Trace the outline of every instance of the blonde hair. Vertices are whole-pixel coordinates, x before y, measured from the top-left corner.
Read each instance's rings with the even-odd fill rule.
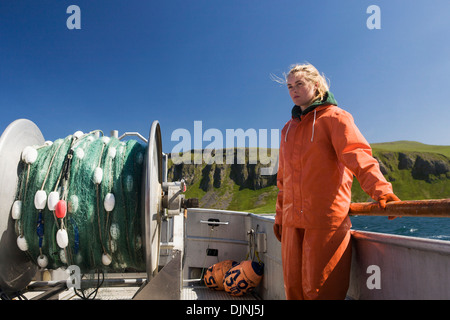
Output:
[[[327,79],[323,73],[321,74],[313,65],[309,63],[299,64],[291,65],[290,70],[287,74],[284,72],[284,79],[281,78],[272,74],[271,79],[281,84],[287,84],[288,77],[297,73],[302,73],[306,79],[317,86],[316,93],[312,101],[316,101],[316,100],[320,99],[320,101],[324,99],[326,93],[329,89],[329,83]]]

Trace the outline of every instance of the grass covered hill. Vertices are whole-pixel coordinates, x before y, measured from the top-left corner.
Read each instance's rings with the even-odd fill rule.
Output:
[[[175,181],[184,178],[188,186],[186,198],[199,198],[200,207],[254,212],[255,213],[274,213],[276,198],[278,191],[276,184],[276,175],[268,176],[260,176],[260,171],[263,166],[259,162],[253,165],[249,160],[249,150],[245,149],[245,163],[237,164],[238,149],[234,149],[234,159],[233,164],[226,164],[225,155],[223,164],[211,163],[194,164],[194,154],[193,150],[185,159],[192,159],[191,164],[185,163],[174,165],[169,158],[168,181]],[[380,164],[380,168],[386,179],[392,183],[395,193],[403,200],[437,199],[450,198],[450,146],[435,146],[409,141],[372,144],[373,154]],[[352,202],[359,202],[371,201],[370,197],[362,190],[357,180],[355,178],[352,190]],[[279,150],[272,150],[274,155]]]

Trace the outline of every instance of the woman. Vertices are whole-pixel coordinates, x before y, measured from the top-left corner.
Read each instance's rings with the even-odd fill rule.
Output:
[[[274,231],[282,247],[283,274],[287,299],[344,299],[348,288],[351,262],[350,221],[348,214],[351,198],[351,188],[354,174],[364,190],[385,209],[386,202],[399,200],[393,193],[391,184],[387,182],[380,171],[378,162],[372,157],[371,147],[355,125],[351,115],[338,107],[333,95],[329,90],[326,80],[311,64],[293,66],[285,79],[290,95],[295,105],[292,110],[292,117],[282,129],[277,179],[278,193]]]

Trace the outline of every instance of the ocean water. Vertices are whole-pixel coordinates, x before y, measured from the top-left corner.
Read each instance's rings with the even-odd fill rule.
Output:
[[[450,218],[405,217],[401,217],[393,220],[388,220],[388,217],[380,216],[351,216],[352,225],[352,229],[357,230],[383,233],[432,239],[450,241]]]

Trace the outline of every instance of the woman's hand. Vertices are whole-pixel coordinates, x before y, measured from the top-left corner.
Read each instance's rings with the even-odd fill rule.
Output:
[[[281,243],[282,227],[280,224],[276,223],[273,226],[273,230],[275,235],[279,242],[280,241]]]
[[[402,201],[393,193],[389,193],[382,196],[378,199],[379,205],[382,209],[385,209],[386,207],[386,203],[393,201]],[[391,220],[392,220],[398,217],[395,216],[389,216],[388,219]]]

